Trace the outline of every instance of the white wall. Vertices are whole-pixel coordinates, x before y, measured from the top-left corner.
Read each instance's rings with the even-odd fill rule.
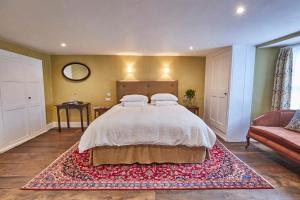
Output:
[[[231,68],[230,91],[228,115],[228,128],[226,133],[228,141],[236,142],[245,141],[248,130],[250,126],[251,118],[252,95],[254,74],[255,51],[255,47],[249,46],[233,46],[232,51],[232,64]]]

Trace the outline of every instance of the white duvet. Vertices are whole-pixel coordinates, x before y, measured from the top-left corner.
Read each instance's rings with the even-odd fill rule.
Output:
[[[189,111],[184,107],[180,105],[162,106],[149,105],[142,107],[124,107],[120,105],[115,106],[92,122],[80,139],[79,147],[79,151],[82,152],[88,149],[98,146],[114,146],[137,145],[147,144],[150,145],[166,145],[171,146],[182,145],[190,147],[196,147],[203,146],[210,148],[216,143],[216,136],[212,130],[198,117]]]

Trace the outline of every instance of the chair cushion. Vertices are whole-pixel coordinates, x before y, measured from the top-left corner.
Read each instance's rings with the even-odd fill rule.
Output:
[[[294,131],[288,130],[282,127],[276,127],[256,126],[251,126],[250,129],[250,131],[255,133],[259,135],[269,139],[288,148],[300,153],[300,134]]]

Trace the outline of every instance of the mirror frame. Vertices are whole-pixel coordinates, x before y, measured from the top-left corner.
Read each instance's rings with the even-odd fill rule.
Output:
[[[85,80],[89,77],[91,73],[90,68],[86,65],[82,63],[78,62],[73,62],[69,63],[65,65],[64,66],[61,71],[62,74],[64,78],[65,78],[72,81],[76,81],[76,82]],[[88,69],[88,73],[84,78],[78,79],[72,79],[68,77],[64,74],[64,69],[70,65],[71,65],[74,64],[78,64],[83,66],[86,67],[87,71]]]

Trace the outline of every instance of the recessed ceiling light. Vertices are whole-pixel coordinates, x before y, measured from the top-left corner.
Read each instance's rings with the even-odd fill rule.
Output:
[[[241,15],[245,12],[245,7],[243,6],[238,6],[236,9],[236,14]]]
[[[61,45],[60,43],[61,47],[66,47],[66,43],[61,43]]]
[[[192,50],[193,50],[193,46],[190,46],[189,49]]]

